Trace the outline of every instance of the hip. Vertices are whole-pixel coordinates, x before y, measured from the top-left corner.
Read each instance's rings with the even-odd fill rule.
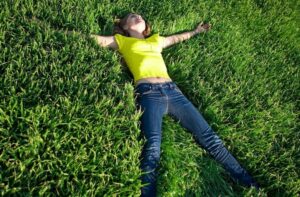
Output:
[[[165,97],[165,96],[169,97],[178,96],[178,93],[181,94],[183,93],[181,91],[174,81],[166,81],[164,82],[159,82],[157,83],[153,82],[143,83],[139,83],[135,88],[135,94],[139,97],[145,96],[150,97],[157,97],[155,98],[161,97]]]

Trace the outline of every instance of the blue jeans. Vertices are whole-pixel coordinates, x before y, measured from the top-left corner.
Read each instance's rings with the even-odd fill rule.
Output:
[[[141,190],[142,196],[156,196],[156,185],[157,169],[160,158],[160,152],[162,133],[162,120],[164,115],[168,114],[181,124],[181,125],[192,133],[197,143],[201,146],[217,161],[229,172],[233,179],[247,186],[253,186],[257,187],[257,185],[251,176],[247,172],[229,152],[224,146],[220,139],[208,124],[200,113],[186,97],[181,92],[174,82],[168,82],[164,83],[143,83],[138,85],[135,89],[136,98],[138,107],[142,110],[141,123],[141,130],[146,139],[146,142],[142,151],[141,160],[141,169],[143,173],[141,180],[144,185]]]

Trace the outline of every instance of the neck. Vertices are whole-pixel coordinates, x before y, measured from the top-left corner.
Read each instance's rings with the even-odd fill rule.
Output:
[[[129,31],[130,36],[136,38],[141,39],[145,39],[144,35],[143,34],[143,33],[135,31]]]

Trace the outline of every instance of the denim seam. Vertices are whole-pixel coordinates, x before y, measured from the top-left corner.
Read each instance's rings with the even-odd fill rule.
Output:
[[[166,112],[164,113],[168,114],[169,106],[169,101],[167,93],[166,95],[166,106],[167,104],[166,108]]]

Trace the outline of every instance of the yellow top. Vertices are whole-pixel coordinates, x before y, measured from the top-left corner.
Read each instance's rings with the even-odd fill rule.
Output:
[[[161,54],[162,50],[162,44],[164,41],[164,37],[159,36],[159,34],[155,34],[145,39],[140,39],[132,37],[127,37],[116,33],[115,38],[119,48],[119,52],[122,54],[129,69],[133,75],[135,82],[142,78],[153,77],[157,77],[170,78],[167,72],[167,69]]]

